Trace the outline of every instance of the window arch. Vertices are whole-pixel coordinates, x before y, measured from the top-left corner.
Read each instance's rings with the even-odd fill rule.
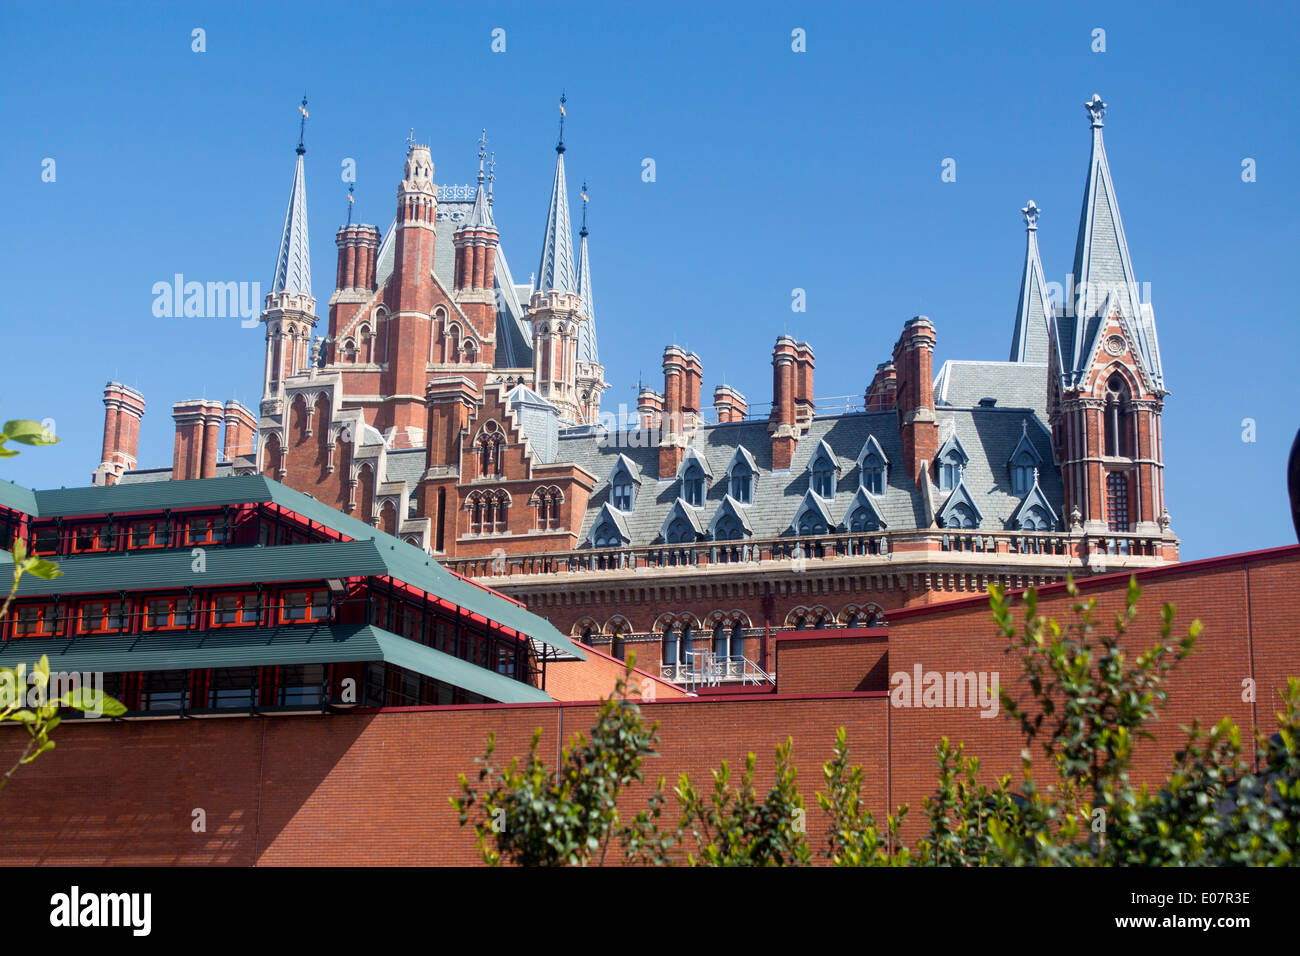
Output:
[[[374,336],[369,325],[364,324],[360,327],[358,335],[360,342],[360,355],[362,363],[371,364],[374,362]]]
[[[560,507],[564,500],[563,492],[557,486],[548,486],[535,490],[529,502],[534,507],[536,514],[536,526],[538,530],[555,530],[561,528],[561,511]]]
[[[612,506],[621,511],[629,512],[633,509],[634,501],[634,492],[632,479],[626,473],[620,472],[615,478],[612,485],[611,500]]]
[[[854,533],[874,532],[879,530],[879,523],[876,513],[864,504],[858,506],[852,513],[848,523],[850,531]]]
[[[448,345],[446,361],[452,363],[459,363],[460,359],[461,339],[462,335],[460,327],[454,323],[450,325],[448,332]]]
[[[973,510],[965,502],[957,502],[949,509],[943,521],[943,527],[955,529],[973,529],[978,527],[979,521]]]
[[[753,472],[747,463],[742,460],[736,462],[731,471],[729,492],[732,498],[743,504],[752,503],[753,491]]]
[[[827,534],[828,529],[827,524],[820,512],[815,509],[809,508],[800,516],[797,527],[797,531],[800,536],[819,535]]]
[[[494,420],[487,420],[475,441],[475,451],[478,459],[479,477],[501,478],[503,473],[503,454],[505,446],[505,437],[498,423]]]
[[[715,526],[713,537],[718,541],[740,540],[743,536],[743,529],[738,519],[733,514],[727,514],[719,518]]]
[[[835,496],[835,470],[831,461],[826,456],[822,455],[813,462],[812,469],[811,487],[814,493],[823,498],[829,499]]]
[[[1028,494],[1033,485],[1037,462],[1033,455],[1027,450],[1022,450],[1012,461],[1011,465],[1013,494],[1022,495]]]
[[[704,502],[705,486],[705,476],[703,468],[699,465],[698,461],[692,460],[685,467],[682,474],[682,497],[689,504],[695,507],[702,507]]]
[[[621,534],[611,521],[606,520],[599,525],[592,536],[593,546],[597,548],[612,548],[621,546],[623,542]]]
[[[342,358],[345,363],[350,364],[355,364],[358,359],[358,351],[356,342],[353,338],[349,338],[344,341]]]
[[[696,539],[696,534],[694,529],[684,517],[679,515],[669,525],[665,537],[666,543],[674,544],[687,543],[694,543]]]
[[[1104,411],[1105,455],[1112,457],[1134,457],[1133,436],[1133,413],[1131,405],[1131,392],[1123,376],[1117,371],[1107,380]]]

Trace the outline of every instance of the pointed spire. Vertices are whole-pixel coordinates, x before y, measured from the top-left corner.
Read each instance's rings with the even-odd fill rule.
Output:
[[[1162,374],[1152,311],[1140,302],[1137,282],[1125,236],[1104,145],[1102,129],[1106,105],[1095,93],[1084,106],[1089,115],[1092,134],[1091,154],[1074,259],[1075,302],[1065,304],[1074,308],[1070,320],[1061,323],[1061,349],[1067,386],[1076,381],[1091,357],[1105,316],[1101,315],[1108,301],[1112,301],[1137,340],[1138,350],[1155,387],[1162,388]]]
[[[565,96],[561,96],[561,124],[560,139],[556,147],[557,159],[536,286],[537,291],[550,291],[577,292],[575,277],[569,209],[564,161],[563,128]]]
[[[495,171],[496,165],[494,150],[490,155],[489,159],[487,183],[487,201],[490,208],[493,203],[493,188],[495,177]]]
[[[577,291],[583,303],[583,309],[589,320],[580,325],[577,347],[577,357],[579,361],[596,363],[598,358],[595,323],[594,304],[592,297],[589,256],[588,251],[587,207],[588,203],[587,185],[585,181],[582,186],[583,218],[580,233],[580,248],[577,269]]]
[[[487,140],[485,128],[483,129],[479,140],[477,186],[473,209],[463,228],[470,227],[485,228],[494,227],[489,196],[485,189],[485,164]]]
[[[1026,254],[1009,361],[1047,364],[1049,349],[1049,324],[1052,314],[1037,242],[1038,207],[1031,199],[1021,211],[1026,224],[1027,240]]]
[[[307,115],[305,95],[301,107],[300,140],[296,150],[297,155],[289,200],[284,221],[281,240],[271,292],[286,292],[298,295],[311,296],[310,262],[305,184],[303,136]]]

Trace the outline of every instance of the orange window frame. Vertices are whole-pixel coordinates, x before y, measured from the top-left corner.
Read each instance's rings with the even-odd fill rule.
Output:
[[[225,518],[220,516],[192,518],[185,525],[186,541],[187,545],[226,544],[229,535],[225,529]]]
[[[76,620],[76,633],[83,634],[122,633],[129,618],[129,604],[118,599],[107,600],[98,599],[80,602],[77,607]]]
[[[20,639],[53,636],[57,619],[57,612],[54,604],[18,606],[14,614],[14,623],[12,637]]]
[[[199,601],[186,597],[146,599],[143,629],[147,631],[176,630],[190,627],[198,612]],[[158,623],[158,618],[165,614],[165,623]],[[190,620],[177,620],[187,615]]]
[[[306,589],[302,590],[283,592],[279,606],[279,624],[319,623],[329,621],[329,598],[327,589]],[[302,616],[296,616],[292,613],[297,610],[302,610]]]
[[[97,553],[111,551],[114,532],[110,523],[103,523],[81,524],[74,527],[70,539],[70,551],[74,554]],[[83,546],[82,541],[86,539],[87,531],[90,535],[90,544]]]
[[[169,543],[169,535],[166,519],[148,519],[131,523],[128,532],[128,548],[133,549],[146,549],[166,547]]]
[[[214,597],[212,609],[212,627],[228,627],[254,626],[260,623],[262,606],[257,592],[242,592],[237,594],[221,594]],[[222,620],[224,614],[233,614],[233,620]],[[232,606],[223,607],[223,602],[234,602]]]
[[[57,525],[33,526],[31,533],[31,552],[39,555],[58,554],[63,537],[61,530]],[[47,536],[53,539],[53,546],[42,546],[41,539]]]

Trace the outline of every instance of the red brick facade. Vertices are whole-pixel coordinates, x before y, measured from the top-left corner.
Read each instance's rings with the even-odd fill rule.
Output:
[[[524,753],[534,728],[542,728],[541,752],[553,760],[561,741],[591,725],[593,706],[574,703],[407,709],[350,715],[143,722],[59,727],[57,748],[19,772],[0,798],[0,847],[10,864],[447,864],[476,862],[472,836],[459,828],[448,800],[494,730],[502,758]],[[755,752],[760,783],[771,776],[774,746],[791,735],[813,843],[819,842],[824,822],[813,797],[837,727],[846,726],[855,760],[866,767],[866,801],[877,815],[902,803],[918,806],[934,785],[934,746],[944,734],[981,757],[981,775],[1017,774],[1021,739],[1005,716],[986,720],[976,709],[891,707],[881,677],[920,665],[927,670],[997,671],[1008,684],[1016,671],[992,625],[985,598],[895,613],[889,628],[797,635],[776,642],[777,694],[669,699],[663,685],[645,715],[659,722],[660,754],[648,766],[650,781],[687,772],[699,783],[725,758],[734,765]],[[1171,682],[1169,708],[1155,729],[1157,740],[1138,745],[1138,778],[1163,771],[1182,736],[1178,725],[1230,716],[1246,731],[1272,731],[1277,690],[1289,675],[1300,675],[1300,646],[1293,623],[1300,617],[1300,546],[1142,571],[1144,594],[1131,646],[1147,646],[1158,628],[1160,602],[1175,602],[1179,631],[1198,618],[1206,625],[1195,652]],[[1111,575],[1084,582],[1085,596],[1097,598],[1100,620],[1122,606],[1127,576]],[[559,677],[555,689],[580,694],[603,685],[613,673],[610,660],[596,654],[590,674]],[[1063,620],[1070,600],[1060,586],[1043,590],[1040,610]],[[1258,703],[1243,700],[1243,681],[1256,681]],[[628,809],[641,804],[645,787],[627,797]],[[195,810],[205,814],[206,832],[195,832]],[[16,729],[6,747],[20,747]]]

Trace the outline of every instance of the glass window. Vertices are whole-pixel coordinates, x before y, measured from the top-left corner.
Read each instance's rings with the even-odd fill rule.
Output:
[[[35,637],[52,635],[54,631],[55,611],[52,605],[19,606],[16,612],[16,620],[15,633],[16,637]]]
[[[304,706],[321,704],[323,698],[324,666],[319,664],[280,667],[278,702],[281,706]]]
[[[738,465],[732,474],[730,493],[733,498],[742,503],[752,503],[752,492],[753,476],[746,466]]]
[[[219,595],[214,602],[213,624],[218,627],[229,626],[256,625],[260,620],[260,602],[257,594],[238,594],[236,595]]]
[[[175,629],[189,627],[194,620],[195,604],[192,599],[183,597],[151,599],[146,603],[145,630]]]
[[[614,507],[621,511],[631,511],[633,507],[633,491],[632,482],[624,480],[614,484],[612,492],[612,503]]]
[[[106,524],[80,526],[74,531],[72,541],[72,549],[74,553],[96,552],[109,550],[111,542],[110,526]]]

